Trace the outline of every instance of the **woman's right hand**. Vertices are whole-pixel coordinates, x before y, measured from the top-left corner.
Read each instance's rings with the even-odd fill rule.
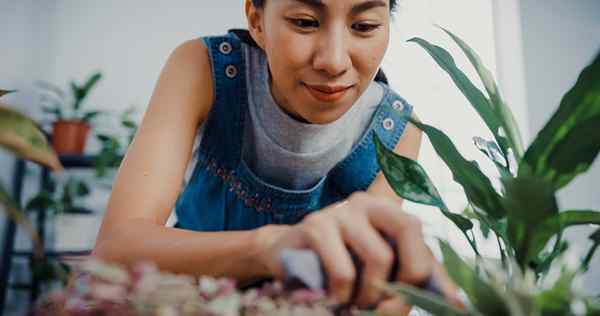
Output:
[[[419,286],[433,276],[439,284],[443,293],[450,298],[456,297],[456,288],[449,279],[424,242],[421,222],[415,217],[403,212],[398,202],[381,196],[376,196],[359,191],[345,200],[308,215],[300,223],[290,226],[269,225],[262,228],[259,237],[262,250],[260,256],[263,263],[276,279],[283,279],[284,271],[279,257],[283,248],[309,248],[318,253],[328,278],[329,292],[340,303],[346,303],[351,299],[353,286],[357,273],[347,246],[357,255],[363,266],[361,284],[356,302],[359,307],[373,306],[381,301],[383,294],[378,285],[387,282],[394,258],[394,250],[398,253],[400,258],[398,275],[394,276],[394,280]],[[397,249],[392,249],[380,232],[395,240]]]

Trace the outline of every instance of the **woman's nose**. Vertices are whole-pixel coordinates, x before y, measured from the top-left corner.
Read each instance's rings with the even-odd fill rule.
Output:
[[[313,66],[316,70],[324,72],[328,75],[334,77],[341,75],[347,71],[351,66],[352,64],[345,35],[342,31],[331,31],[324,34],[319,40],[316,50],[313,62]]]

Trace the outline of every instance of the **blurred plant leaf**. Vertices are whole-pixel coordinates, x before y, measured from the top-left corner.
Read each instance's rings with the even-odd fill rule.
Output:
[[[85,113],[81,119],[84,122],[90,122],[97,116],[104,113],[101,111],[92,111]]]
[[[30,221],[25,215],[19,208],[18,204],[14,201],[5,189],[1,182],[0,185],[0,209],[3,209],[6,213],[8,217],[27,231],[31,239],[33,246],[33,253],[35,258],[43,258],[44,256],[43,247],[37,232]]]
[[[425,171],[417,162],[405,157],[396,154],[392,151],[386,148],[375,133],[374,140],[378,162],[388,182],[394,191],[402,198],[418,203],[439,207],[444,215],[458,226],[458,228],[465,232],[472,229],[473,225],[471,221],[459,214],[449,212],[439,193]]]
[[[50,92],[55,96],[59,98],[60,100],[64,102],[66,98],[65,93],[61,88],[51,83],[44,81],[39,80],[35,82],[35,85],[39,88],[45,90],[46,92]]]
[[[513,177],[508,167],[508,163],[506,159],[502,154],[501,150],[495,142],[488,141],[480,137],[474,137],[473,140],[476,147],[493,162],[499,172],[501,177]]]
[[[594,224],[592,225],[600,225],[600,212],[588,210],[571,210],[567,211],[564,211],[547,218],[540,223],[540,219],[537,219],[537,228],[533,238],[532,244],[534,249],[543,248],[549,239],[553,236],[559,233],[570,226]]]
[[[92,88],[102,79],[102,74],[99,72],[97,72],[93,74],[81,88],[85,93],[86,96]]]
[[[508,223],[507,232],[509,241],[515,252],[517,261],[522,268],[529,264],[531,260],[537,257],[539,253],[544,247],[547,241],[544,234],[547,232],[556,232],[560,231],[560,221],[550,221],[548,226],[540,225],[540,219],[551,218],[558,214],[558,207],[552,186],[542,179],[530,177],[527,178],[521,177],[515,178],[503,178],[506,193],[503,200],[504,205],[507,212]]]
[[[460,184],[464,189],[468,199],[474,206],[496,219],[502,218],[505,214],[505,210],[500,202],[500,197],[493,187],[490,181],[481,171],[476,163],[472,161],[468,161],[462,156],[449,138],[441,131],[431,126],[410,119],[410,122],[414,124],[428,136],[438,156],[446,163],[453,175],[454,180]]]
[[[447,316],[465,316],[470,314],[461,311],[450,305],[444,300],[444,298],[407,284],[399,283],[394,283],[386,286],[384,290],[390,295],[395,296],[401,295],[405,303],[412,306],[416,306],[434,315]]]
[[[443,254],[444,264],[449,275],[456,284],[465,291],[471,302],[479,312],[485,315],[510,315],[508,307],[503,300],[501,295],[494,287],[487,283],[478,276],[477,272],[470,267],[467,263],[462,260],[446,242],[440,240],[439,243]]]
[[[535,265],[535,272],[539,275],[544,275],[550,268],[555,259],[561,256],[568,250],[569,246],[568,242],[561,240],[557,240],[558,244],[549,252],[542,252],[539,256]]]
[[[60,120],[64,117],[63,116],[62,110],[59,105],[55,105],[50,107],[48,106],[42,106],[42,110],[46,113],[54,115],[56,120]]]
[[[423,39],[419,38],[413,38],[407,41],[417,43],[429,53],[440,67],[449,75],[455,84],[461,91],[482,119],[493,135],[496,141],[504,151],[505,157],[508,153],[507,149],[509,148],[508,140],[500,132],[501,123],[494,110],[490,101],[469,79],[457,66],[454,59],[444,48],[434,45]]]
[[[589,236],[589,238],[593,243],[591,247],[589,248],[588,252],[584,258],[581,265],[581,269],[582,271],[586,271],[589,269],[589,265],[595,253],[600,246],[600,228],[593,233]]]
[[[568,315],[571,309],[571,302],[573,298],[572,287],[573,281],[576,275],[576,273],[563,269],[559,278],[554,285],[550,289],[542,291],[536,298],[536,302],[540,309],[543,316],[559,316]]]
[[[35,122],[24,115],[11,109],[0,106],[0,147],[6,148],[23,158],[37,162],[50,167],[58,172],[63,169],[54,151],[49,145],[45,136]]]
[[[25,208],[25,210],[29,211],[38,210],[43,210],[52,208],[55,206],[55,202],[50,192],[49,192],[45,190],[41,190],[40,193],[31,199],[30,199]]]
[[[562,188],[579,174],[585,172],[590,166],[600,150],[600,134],[597,129],[600,124],[600,54],[598,54],[592,63],[583,70],[576,82],[569,92],[565,94],[558,109],[537,136],[526,152],[519,169],[519,175],[534,175],[553,182],[555,189]]]
[[[122,120],[122,122],[121,122],[124,127],[131,129],[135,129],[137,128],[137,124],[133,121],[129,120]]]
[[[491,104],[497,118],[504,129],[510,145],[514,152],[519,161],[524,153],[522,137],[514,116],[512,112],[502,99],[492,74],[484,65],[479,55],[465,42],[460,38],[445,28],[439,27],[445,32],[454,40],[465,54],[479,75],[490,99]],[[504,147],[504,152],[508,154],[508,149]]]
[[[16,90],[4,90],[0,89],[0,97],[3,97],[5,95],[16,92]]]

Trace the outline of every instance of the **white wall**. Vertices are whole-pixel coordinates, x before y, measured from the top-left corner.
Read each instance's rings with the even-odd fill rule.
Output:
[[[520,8],[523,33],[523,40],[529,124],[532,132],[540,130],[557,107],[563,95],[572,87],[581,71],[600,50],[600,0],[548,0],[544,1],[532,0],[522,0]],[[589,172],[578,178],[559,194],[561,209],[587,209],[600,210],[600,194],[598,194],[598,182],[600,178],[600,163],[598,158]],[[569,237],[573,240],[572,249],[580,251],[586,249],[589,244],[587,237],[591,231],[590,229],[575,229],[570,232]],[[586,283],[587,288],[600,292],[600,254],[597,253],[591,265],[593,267]]]
[[[2,58],[0,58],[0,88],[19,91],[13,94],[5,96],[0,102],[14,107],[22,112],[30,114],[35,112],[35,97],[31,90],[31,79],[40,75],[45,71],[45,65],[42,59],[43,51],[39,49],[49,44],[49,37],[43,34],[48,23],[47,16],[42,13],[52,11],[52,4],[48,2],[39,3],[33,0],[24,0],[22,1],[0,1],[0,35],[2,51]],[[0,181],[6,188],[10,188],[12,181],[12,173],[14,161],[13,155],[0,149]],[[3,213],[0,213],[0,239],[2,239],[5,219]]]

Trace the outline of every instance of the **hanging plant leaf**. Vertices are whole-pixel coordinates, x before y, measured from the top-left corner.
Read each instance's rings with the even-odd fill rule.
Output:
[[[476,163],[472,161],[467,161],[458,151],[450,139],[441,131],[431,126],[410,119],[410,122],[414,124],[426,134],[430,140],[437,154],[446,164],[453,174],[454,180],[460,184],[464,189],[468,199],[474,205],[490,216],[497,219],[501,218],[505,215],[505,211],[500,201],[500,197],[493,187],[490,181],[481,171]]]
[[[429,53],[440,67],[449,75],[455,84],[461,91],[482,119],[494,136],[495,140],[503,150],[504,155],[507,156],[508,154],[509,143],[505,136],[500,132],[501,123],[494,110],[490,101],[486,97],[469,79],[457,66],[452,56],[443,48],[432,44],[427,41],[420,38],[413,38],[407,41],[417,43]]]
[[[394,191],[402,198],[418,203],[427,205],[436,206],[440,209],[445,216],[457,225],[458,228],[465,232],[472,229],[473,225],[471,221],[459,214],[449,212],[433,183],[424,170],[417,162],[405,157],[396,154],[392,151],[386,148],[375,133],[374,140],[378,162],[386,179]]]
[[[553,183],[556,191],[563,187],[579,174],[588,170],[600,150],[600,136],[596,128],[600,125],[600,54],[598,54],[592,63],[583,70],[574,86],[563,98],[558,109],[537,136],[526,152],[519,169],[519,175],[532,175],[541,177]]]
[[[434,206],[440,206],[444,205],[438,191],[422,167],[416,162],[410,159],[396,154],[392,151],[386,148],[382,143],[378,136],[374,134],[374,141],[379,164],[388,182],[397,194],[403,198],[417,203]]]
[[[449,275],[456,284],[465,291],[471,303],[476,307],[477,311],[485,315],[495,315],[499,316],[506,315],[510,315],[509,310],[500,293],[492,286],[480,278],[476,271],[460,258],[456,252],[444,241],[439,242],[443,255],[444,261],[444,265]]]
[[[448,316],[466,316],[470,314],[459,310],[445,302],[444,298],[439,296],[434,295],[428,292],[410,285],[401,283],[394,283],[386,286],[385,290],[389,295],[396,296],[401,296],[406,304],[419,307],[433,315]]]
[[[439,27],[445,32],[455,41],[467,57],[476,70],[485,88],[490,99],[491,104],[497,118],[506,132],[507,139],[516,156],[517,160],[520,160],[524,151],[522,137],[514,116],[512,112],[502,99],[492,74],[483,63],[479,55],[465,42],[460,38],[445,28]],[[505,148],[504,153],[509,151]]]
[[[35,122],[24,115],[12,109],[0,106],[0,146],[8,149],[23,158],[37,162],[48,166],[57,171],[59,171],[63,169],[54,151],[49,145],[45,136],[41,131]]]

